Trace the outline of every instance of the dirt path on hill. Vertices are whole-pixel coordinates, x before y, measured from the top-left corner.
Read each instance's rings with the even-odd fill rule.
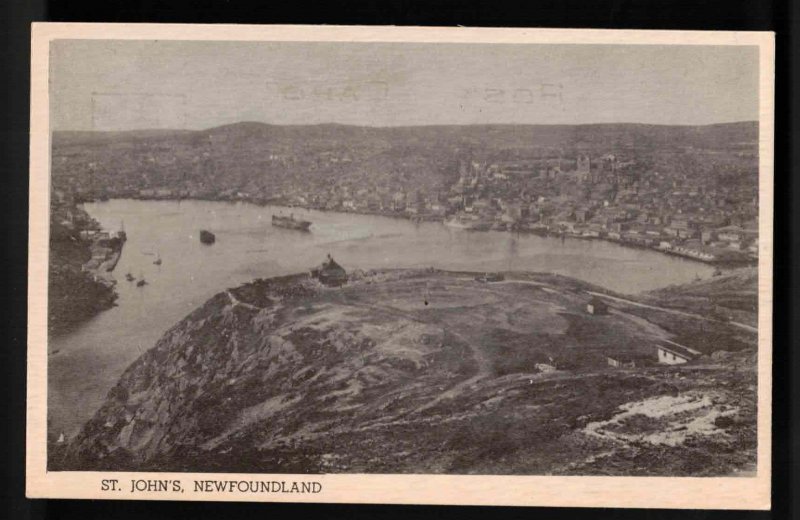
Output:
[[[508,279],[503,280],[484,283],[489,286],[505,284],[524,284],[538,286],[546,286],[547,284],[530,280]],[[462,281],[468,281],[472,282],[477,281],[473,278],[463,277],[458,277],[457,280]]]
[[[726,323],[757,334],[758,329],[749,325],[733,321],[722,322],[718,320],[712,319],[696,314],[678,310],[650,305],[618,297],[592,291],[586,291],[588,294],[616,301],[638,307],[665,312],[673,314],[716,323]]]

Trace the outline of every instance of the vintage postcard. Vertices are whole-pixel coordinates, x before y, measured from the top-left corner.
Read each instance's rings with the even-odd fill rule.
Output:
[[[38,24],[33,25],[30,202],[30,254],[27,496],[62,498],[758,509],[770,508],[773,125],[774,46],[772,33],[367,27]]]

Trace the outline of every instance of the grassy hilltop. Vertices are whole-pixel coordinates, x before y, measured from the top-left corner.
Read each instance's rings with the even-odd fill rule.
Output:
[[[528,474],[713,475],[753,470],[755,463],[755,334],[721,321],[691,317],[666,308],[641,307],[631,300],[609,300],[609,315],[589,316],[584,306],[597,287],[555,275],[508,273],[504,282],[480,283],[469,273],[411,270],[357,273],[346,287],[331,290],[302,275],[257,281],[218,294],[167,332],[159,342],[128,368],[99,411],[67,449],[50,460],[51,469],[201,471]],[[705,354],[698,360],[677,368],[656,365],[654,343],[663,339],[679,340]],[[619,369],[606,365],[606,355],[636,357],[637,368]],[[715,341],[705,341],[697,329],[713,335]]]

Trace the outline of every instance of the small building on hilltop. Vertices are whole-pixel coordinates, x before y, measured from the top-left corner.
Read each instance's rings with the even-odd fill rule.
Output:
[[[344,268],[342,267],[328,254],[327,259],[320,267],[311,270],[311,276],[317,279],[326,286],[340,286],[347,282],[347,274]]]
[[[659,363],[671,365],[686,363],[695,359],[702,355],[701,352],[667,340],[665,340],[656,345],[657,354]]]
[[[604,315],[608,314],[608,305],[603,301],[597,297],[593,297],[586,305],[586,310],[589,314],[596,315]]]

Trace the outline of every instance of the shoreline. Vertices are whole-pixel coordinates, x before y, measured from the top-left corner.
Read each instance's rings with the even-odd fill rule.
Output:
[[[57,224],[59,232],[51,234],[49,246],[50,250],[48,290],[49,297],[48,324],[48,334],[57,335],[68,333],[74,326],[90,319],[98,314],[115,306],[118,295],[115,288],[117,282],[110,273],[114,270],[121,256],[127,237],[124,231],[112,235],[94,223],[85,211],[81,209],[83,215],[71,222]]]
[[[708,260],[686,253],[638,243],[628,240],[566,232],[555,229],[550,226],[543,226],[537,230],[525,229],[492,229],[490,225],[489,229],[460,229],[469,232],[485,232],[492,231],[504,233],[512,233],[553,238],[588,240],[598,240],[633,249],[642,249],[697,262],[706,265],[725,268],[733,268],[753,266],[758,265],[758,259],[743,255],[740,259],[733,260],[725,259],[718,259]],[[276,200],[252,200],[236,198],[214,197],[184,197],[180,198],[162,197],[124,196],[120,197],[107,197],[86,200],[81,203],[106,202],[110,200],[129,200],[179,202],[185,200],[215,202],[242,203],[251,204],[258,207],[273,206],[284,208],[298,208],[304,210],[331,213],[377,216],[399,220],[406,220],[416,224],[424,222],[439,223],[446,226],[446,216],[442,217],[427,215],[414,216],[403,213],[397,213],[377,211],[349,210],[330,209],[311,206],[295,205],[286,204]]]

